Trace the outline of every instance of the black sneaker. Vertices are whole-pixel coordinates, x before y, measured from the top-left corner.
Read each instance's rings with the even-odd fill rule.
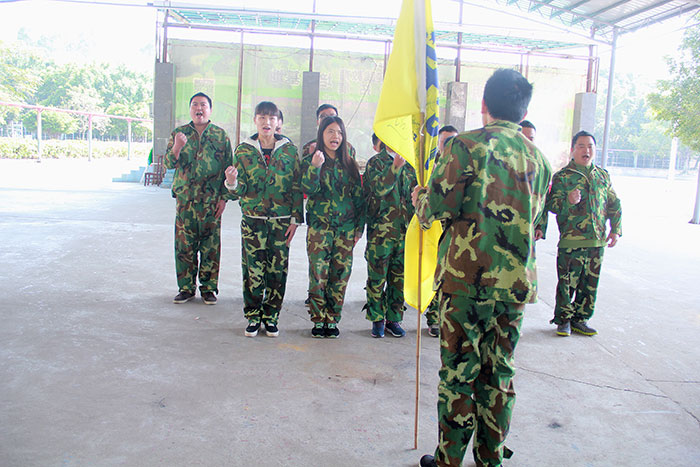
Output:
[[[190,292],[184,291],[182,291],[175,296],[173,300],[173,303],[178,304],[182,304],[187,302],[191,300],[195,297],[195,294]]]
[[[588,326],[586,321],[571,321],[571,331],[587,336],[593,336],[597,334],[597,330]]]
[[[202,300],[206,305],[214,305],[217,303],[217,299],[216,295],[212,292],[204,292],[201,294]]]
[[[437,324],[431,324],[430,326],[429,324],[428,332],[429,336],[434,337],[439,337],[440,331],[439,325]]]
[[[435,459],[434,456],[430,455],[425,455],[421,457],[419,465],[421,467],[437,467],[437,464]]]
[[[262,323],[258,322],[249,321],[249,323],[245,330],[245,336],[248,337],[253,337],[257,336],[258,332]]]
[[[557,325],[557,329],[556,334],[559,336],[566,337],[570,336],[571,332],[571,326],[570,321],[566,321]]]
[[[383,338],[385,335],[385,324],[384,320],[380,320],[372,323],[372,328],[371,333],[372,337],[377,338]]]
[[[304,305],[310,305],[311,303],[311,296],[307,296],[306,299],[305,301],[304,299]]]
[[[326,328],[325,335],[326,338],[338,338],[340,333],[336,323],[329,323]]]
[[[402,328],[398,322],[387,321],[385,327],[385,328],[389,333],[395,337],[399,338],[404,337],[406,333]]]
[[[312,337],[317,338],[321,338],[325,337],[325,324],[323,323],[316,323],[312,329],[311,333]]]
[[[264,323],[266,335],[269,337],[276,337],[279,335],[279,331],[278,327],[274,324],[265,322],[265,325]]]

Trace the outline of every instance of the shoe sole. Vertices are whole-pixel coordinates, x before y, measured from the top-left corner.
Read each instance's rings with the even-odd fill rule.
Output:
[[[374,338],[383,338],[386,336],[382,335],[378,335],[371,332],[371,336]]]
[[[216,305],[217,303],[216,299],[215,301],[208,301],[204,299],[202,299],[203,303],[207,305]]]
[[[578,334],[584,335],[587,336],[593,336],[598,334],[598,332],[597,331],[593,332],[587,332],[573,328],[572,327],[572,331]]]
[[[399,338],[400,338],[405,336],[405,332],[404,334],[397,334],[391,331],[388,331],[388,333],[394,337]]]
[[[187,299],[183,300],[173,300],[173,303],[176,304],[183,304],[188,302],[194,299],[195,298],[194,294],[193,296]]]
[[[259,330],[257,330],[253,332],[245,331],[244,332],[245,336],[248,337],[256,337],[258,334]]]
[[[428,335],[431,337],[435,338],[439,337],[439,333],[437,334],[435,334],[428,332]]]
[[[267,336],[270,337],[275,338],[273,337],[278,337],[280,331],[274,332],[265,331]]]
[[[569,337],[570,335],[570,333],[562,332],[557,330],[556,335],[564,337]]]

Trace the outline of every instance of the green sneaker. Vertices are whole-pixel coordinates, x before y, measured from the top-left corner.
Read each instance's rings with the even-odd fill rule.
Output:
[[[326,328],[325,337],[328,338],[338,338],[340,333],[336,323],[328,323]]]
[[[572,331],[586,336],[593,336],[597,334],[597,330],[588,326],[586,321],[571,321],[571,327]]]
[[[313,338],[321,338],[325,337],[325,324],[321,322],[317,323],[315,323],[315,324],[311,331],[311,334]]]

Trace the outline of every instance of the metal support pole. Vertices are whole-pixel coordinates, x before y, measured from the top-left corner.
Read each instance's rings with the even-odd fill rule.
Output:
[[[93,123],[92,125],[93,120],[93,116],[89,114],[88,119],[88,161],[92,161],[92,137]]]
[[[128,143],[127,160],[130,160],[132,152],[132,144],[131,146],[132,140],[132,127],[131,120],[127,120],[127,135]]]
[[[463,33],[460,31],[457,37],[458,44],[457,45],[457,55],[455,63],[456,70],[455,71],[455,81],[460,83],[461,73],[461,54],[463,37]],[[463,2],[460,2],[459,9],[459,23],[461,29],[463,18]]]
[[[41,162],[42,158],[42,110],[37,109],[37,141],[38,161],[36,162]]]
[[[678,145],[678,138],[673,136],[672,140],[670,153],[669,160],[669,165],[668,180],[672,182],[675,178],[676,165]]]
[[[239,60],[238,83],[237,101],[238,103],[237,109],[236,126],[236,148],[240,142],[241,130],[241,119],[242,97],[243,66],[244,52],[244,35],[243,31],[241,31]]]
[[[609,138],[610,123],[612,108],[613,87],[615,68],[616,48],[618,32],[617,28],[613,28],[613,38],[611,46],[611,54],[609,74],[605,118],[604,126],[603,145],[600,167],[605,168],[607,163],[607,158]]]
[[[166,63],[167,61],[167,45],[168,47],[167,30],[168,24],[169,10],[166,10],[165,15],[163,26],[163,42],[162,46],[163,46],[161,59],[162,57],[162,63]]]
[[[695,224],[700,224],[700,162],[698,165],[698,176],[696,194],[696,198],[695,202],[694,213],[690,223]]]
[[[309,72],[313,71],[314,48],[315,26],[315,20],[312,20],[311,23],[310,45],[309,66]],[[313,5],[313,12],[315,15],[316,9],[316,0],[314,0]]]
[[[385,75],[389,57],[390,55],[390,50],[391,44],[390,40],[385,42],[384,55],[384,59],[383,78]]]

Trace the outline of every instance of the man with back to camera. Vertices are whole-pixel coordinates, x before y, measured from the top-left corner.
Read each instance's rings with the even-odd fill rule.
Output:
[[[232,148],[225,130],[211,123],[212,101],[206,94],[200,92],[190,98],[190,122],[175,129],[170,138],[164,160],[164,167],[175,170],[171,194],[176,200],[175,245],[175,261],[179,293],[172,301],[178,305],[194,299],[198,278],[203,302],[213,306],[217,301],[219,266],[221,247],[220,235],[221,227],[221,216],[230,197],[224,186],[224,170],[232,163]]]
[[[545,214],[536,231],[536,238],[544,238],[547,224],[546,214],[549,210],[555,214],[560,233],[557,258],[558,283],[556,291],[554,317],[550,322],[557,325],[557,335],[565,337],[570,335],[571,331],[588,336],[596,335],[597,331],[587,324],[593,314],[605,246],[614,247],[621,235],[621,203],[612,187],[608,171],[593,164],[596,148],[595,136],[585,131],[579,131],[572,139],[572,158],[569,164],[555,174],[552,181],[552,187],[547,197]],[[610,231],[606,237],[606,222],[610,219]]]
[[[438,389],[438,417],[439,439],[435,454],[422,456],[420,466],[460,466],[474,429],[473,455],[477,465],[497,466],[513,453],[504,446],[515,400],[512,379],[515,371],[513,353],[519,338],[525,304],[536,301],[537,293],[533,225],[542,211],[551,173],[550,166],[540,151],[520,133],[519,123],[525,115],[532,95],[532,85],[519,73],[510,69],[499,69],[491,76],[485,86],[482,103],[483,128],[462,133],[449,142],[438,160],[426,187],[415,187],[413,201],[422,227],[427,228],[436,220],[444,221],[445,229],[439,245],[435,285],[440,305],[441,368]]]

